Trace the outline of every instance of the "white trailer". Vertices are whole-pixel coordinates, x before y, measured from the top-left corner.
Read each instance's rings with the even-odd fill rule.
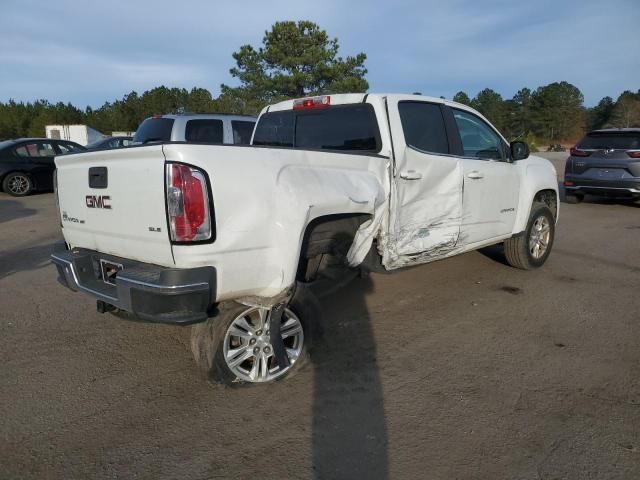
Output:
[[[69,140],[84,146],[102,139],[108,136],[86,125],[78,125],[49,125],[45,127],[47,138],[56,139]]]

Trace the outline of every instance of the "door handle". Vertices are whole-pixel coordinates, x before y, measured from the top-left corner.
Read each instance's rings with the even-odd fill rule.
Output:
[[[484,174],[481,172],[474,170],[475,171],[471,171],[467,176],[472,179],[480,179],[484,178]]]
[[[421,173],[414,170],[408,170],[400,173],[400,177],[403,179],[408,180],[417,180],[422,178],[422,174]]]

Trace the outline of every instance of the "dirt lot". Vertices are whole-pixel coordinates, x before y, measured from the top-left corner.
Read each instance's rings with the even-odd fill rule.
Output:
[[[315,350],[312,364],[289,380],[261,388],[230,389],[205,383],[195,367],[188,347],[189,329],[136,323],[97,313],[92,299],[59,287],[47,256],[60,237],[52,193],[17,200],[0,193],[0,478],[191,478],[270,478],[582,479],[640,479],[640,207],[609,201],[563,204],[554,252],[543,269],[526,273],[503,265],[499,251],[476,252],[398,273],[355,280],[346,289],[324,300],[325,341]]]

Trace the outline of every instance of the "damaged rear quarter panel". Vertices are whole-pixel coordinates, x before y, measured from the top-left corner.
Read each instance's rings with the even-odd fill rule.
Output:
[[[219,301],[246,296],[275,297],[291,286],[295,279],[303,236],[307,224],[315,218],[326,215],[349,213],[369,213],[374,218],[362,227],[354,244],[367,251],[381,223],[388,195],[388,159],[380,156],[355,155],[322,151],[309,151],[279,148],[171,144],[164,147],[167,161],[178,161],[196,166],[206,171],[211,182],[217,233],[215,243],[204,245],[173,245],[173,252],[176,264],[180,268],[208,265],[216,267],[218,274],[218,289],[217,296]]]

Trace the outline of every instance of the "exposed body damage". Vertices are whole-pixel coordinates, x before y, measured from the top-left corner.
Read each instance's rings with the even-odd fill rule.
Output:
[[[428,217],[416,222],[407,221],[405,228],[399,228],[393,233],[393,223],[387,231],[381,229],[379,233],[379,242],[383,265],[390,270],[439,260],[489,245],[518,234],[525,230],[532,205],[536,201],[546,203],[553,212],[557,221],[558,209],[558,197],[555,171],[549,169],[547,160],[539,157],[531,156],[514,166],[527,181],[523,183],[514,217],[513,228],[501,236],[488,238],[481,242],[469,242],[464,226],[474,224],[474,219],[460,207],[465,185],[473,180],[463,178],[460,168],[456,168],[448,178],[441,178],[437,185],[433,185],[434,190],[441,193],[437,196],[422,198],[421,211],[437,213],[442,212],[439,216]],[[391,218],[397,221],[397,216],[393,214],[399,210],[406,215],[405,205],[398,199],[400,208],[391,210]],[[396,182],[392,182],[391,197],[397,194]],[[354,267],[358,263],[350,262]]]
[[[406,185],[398,172],[391,186],[390,203],[390,218],[388,230],[381,232],[385,239],[382,243],[383,247],[382,263],[388,270],[439,259],[453,252],[460,247],[463,181],[461,160],[446,157],[445,161],[434,161],[430,158],[416,159],[419,153],[410,148],[406,148],[403,155],[396,163],[396,172],[409,169],[421,160],[423,164],[420,173],[422,177],[428,179],[428,184],[414,189],[412,184]],[[424,187],[428,188],[428,195]]]
[[[388,164],[385,159],[343,154],[269,149],[235,148],[226,153],[225,164],[216,169],[212,186],[216,200],[216,219],[218,235],[214,244],[198,246],[174,246],[173,251],[176,263],[186,266],[204,262],[216,266],[228,274],[219,278],[218,297],[220,301],[245,296],[275,298],[295,284],[303,239],[307,227],[317,218],[340,214],[368,214],[373,217],[372,224],[380,225],[378,219],[384,212],[385,200],[388,196]],[[180,152],[180,160],[198,166],[215,169],[210,163],[200,160],[203,150],[210,150],[214,147],[166,145],[165,150],[168,157],[174,155],[172,148]],[[259,159],[253,173],[242,179],[242,188],[238,188],[238,171],[235,165],[241,162],[252,163],[252,157]],[[363,229],[356,239],[367,230]],[[355,164],[361,168],[351,168]]]

